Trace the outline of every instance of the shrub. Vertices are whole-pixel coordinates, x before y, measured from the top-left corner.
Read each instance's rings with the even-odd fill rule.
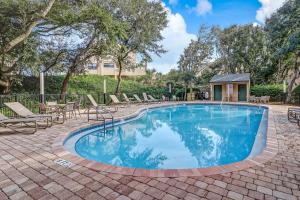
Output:
[[[103,93],[103,82],[106,78],[107,93],[110,94],[114,93],[116,86],[117,82],[114,78],[95,75],[79,75],[77,76],[73,76],[70,80],[68,89],[67,93],[72,94],[99,94]],[[133,80],[128,80],[124,79],[121,83],[121,91],[126,93],[131,94],[135,93],[140,94],[144,92],[151,94],[154,96],[159,97],[164,93],[166,93],[166,88],[162,87],[155,86],[143,84],[137,82]],[[20,93],[39,94],[39,78],[35,77],[24,77],[20,85],[15,86],[13,89],[14,93]],[[62,76],[49,76],[45,78],[45,94],[59,94],[60,90],[64,77]]]
[[[251,87],[251,95],[258,96],[258,97],[263,96],[270,96],[270,100],[273,101],[281,101],[282,99],[283,89],[283,85],[281,84],[273,84],[271,85],[255,85]]]

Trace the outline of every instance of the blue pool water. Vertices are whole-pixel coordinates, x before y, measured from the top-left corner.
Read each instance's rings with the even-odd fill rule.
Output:
[[[268,110],[262,107],[230,105],[182,105],[152,109],[144,112],[141,116],[118,124],[104,132],[101,127],[93,127],[79,132],[73,140],[73,151],[82,157],[100,162],[117,166],[150,169],[169,169],[198,168],[222,165],[240,161],[245,159],[253,154],[259,154],[265,146],[267,121],[261,119],[266,118],[264,112]]]

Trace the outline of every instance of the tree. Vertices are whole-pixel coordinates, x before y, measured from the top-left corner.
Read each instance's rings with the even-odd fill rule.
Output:
[[[117,42],[108,54],[112,55],[117,63],[118,71],[117,79],[118,80],[115,93],[119,93],[122,73],[124,69],[133,69],[139,67],[144,67],[146,63],[151,61],[151,55],[155,54],[159,56],[166,51],[159,42],[163,39],[161,32],[167,25],[167,13],[159,1],[135,0],[116,0],[106,4],[106,7],[113,15],[117,19],[122,23],[126,25],[124,29],[126,37],[122,38],[119,38]],[[138,56],[139,61],[136,65],[135,55]]]
[[[61,51],[65,52],[65,56],[63,62],[63,66],[66,70],[66,75],[63,82],[61,89],[61,98],[63,98],[67,90],[69,80],[73,74],[80,73],[84,73],[86,65],[92,57],[106,55],[108,52],[110,47],[114,45],[114,42],[117,42],[117,39],[121,39],[125,36],[123,32],[122,24],[119,23],[119,21],[115,20],[111,14],[103,7],[99,1],[91,1],[80,4],[73,9],[80,11],[78,12],[74,12],[75,18],[71,17],[70,21],[66,27],[72,34],[70,36],[71,38],[65,38],[67,45]],[[76,43],[72,40],[72,37],[77,37]],[[63,29],[57,31],[60,32],[65,30]]]
[[[197,39],[198,40],[192,40],[187,48],[185,48],[183,53],[180,57],[178,64],[179,69],[182,73],[181,75],[181,79],[184,84],[185,90],[184,98],[186,99],[187,91],[187,87],[192,85],[191,84],[196,80],[196,77],[201,71],[205,69],[212,58],[213,52],[214,52],[213,39],[212,29],[210,30],[206,27],[205,26],[201,26]]]
[[[185,48],[183,53],[180,57],[180,58],[178,62],[179,69],[182,71],[187,71],[192,72],[196,74],[200,72],[201,70],[207,66],[207,64],[212,58],[214,48],[213,45],[213,36],[211,30],[204,26],[201,26],[197,39],[198,40],[192,40],[187,48]]]
[[[49,13],[53,6],[56,1],[55,0],[43,1],[25,1],[17,0],[19,1],[2,0],[0,3],[0,72],[0,87],[4,93],[9,92],[9,88],[11,83],[11,75],[16,73],[21,68],[25,66],[21,65],[27,60],[30,59],[28,52],[33,53],[33,51],[36,47],[37,43],[32,36],[33,31],[34,32],[38,25],[42,23],[44,19]]]
[[[251,74],[252,82],[255,83],[261,83],[265,81],[270,76],[269,69],[271,63],[270,58],[270,53],[268,47],[268,42],[267,37],[262,27],[249,24],[250,25],[237,26],[239,25],[234,25],[223,30],[216,28],[215,30],[216,40],[217,60],[223,63],[223,72],[228,73],[244,73],[246,72]]]
[[[279,75],[283,79],[288,78],[288,96],[287,101],[290,101],[292,95],[292,91],[297,87],[296,80],[300,78],[300,68],[299,64],[300,48],[299,46],[300,40],[299,34],[300,30],[300,0],[288,0],[281,8],[268,19],[267,18],[265,29],[270,39],[270,47],[273,53],[274,60],[277,64],[276,69],[278,77]]]

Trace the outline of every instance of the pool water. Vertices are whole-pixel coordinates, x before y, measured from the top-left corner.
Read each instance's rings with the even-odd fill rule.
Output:
[[[256,138],[262,119],[265,108],[253,106],[223,105],[209,105],[194,104],[190,105],[182,105],[167,107],[157,108],[146,111],[139,117],[115,125],[115,126],[104,131],[102,127],[95,127],[81,131],[74,145],[74,149],[77,154],[89,160],[93,160],[112,165],[135,168],[154,169],[168,169],[199,168],[222,165],[237,162],[246,159],[253,152],[260,153],[263,149],[265,145],[266,133],[266,129],[263,130],[259,139],[255,142]],[[251,150],[256,143],[255,151]]]

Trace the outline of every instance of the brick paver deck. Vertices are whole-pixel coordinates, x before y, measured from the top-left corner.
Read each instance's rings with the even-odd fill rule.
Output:
[[[0,199],[73,199],[115,199],[119,200],[136,199],[148,200],[157,199],[169,200],[178,199],[194,200],[199,199],[243,199],[247,200],[256,199],[300,199],[300,130],[296,124],[288,122],[286,116],[287,106],[269,106],[272,108],[276,131],[279,143],[279,153],[266,163],[243,170],[229,173],[207,176],[200,176],[172,178],[155,178],[114,174],[101,171],[96,171],[81,165],[75,165],[70,168],[62,167],[54,162],[58,157],[54,150],[53,145],[64,136],[60,132],[68,132],[87,123],[86,119],[70,120],[63,125],[56,125],[45,130],[40,130],[34,134],[22,134],[0,135]],[[124,116],[137,109],[135,106],[126,109],[122,109],[115,115]]]

